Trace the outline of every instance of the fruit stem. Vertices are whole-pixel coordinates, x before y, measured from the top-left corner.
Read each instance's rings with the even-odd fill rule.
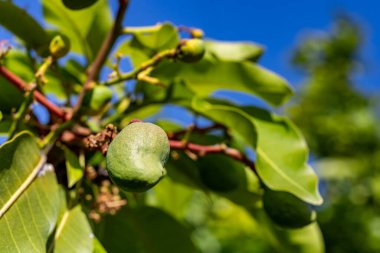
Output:
[[[110,86],[121,82],[134,79],[138,79],[140,73],[150,68],[155,66],[165,59],[169,59],[174,58],[176,54],[176,50],[174,49],[169,49],[158,53],[150,59],[144,62],[138,67],[131,71],[123,74],[117,77],[107,81],[102,85],[105,85]]]

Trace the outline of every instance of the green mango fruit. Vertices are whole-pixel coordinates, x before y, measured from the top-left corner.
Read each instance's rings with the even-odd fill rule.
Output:
[[[316,219],[316,214],[314,210],[312,210],[311,206],[290,193],[282,191],[274,191],[266,188],[264,192],[263,199],[263,206],[265,211],[271,220],[278,225],[282,227],[289,228],[300,228],[310,224]]]
[[[202,157],[198,160],[199,164],[198,168],[201,181],[206,187],[214,191],[219,192],[229,192],[245,186],[246,182],[244,167],[241,163],[225,155],[221,154],[211,154],[206,156]]]
[[[128,125],[119,133],[109,146],[106,157],[108,173],[112,181],[122,189],[131,192],[142,192],[146,191],[158,183],[167,172],[163,167],[167,160],[169,155],[170,149],[169,141],[167,135],[162,128],[154,124],[150,123],[135,122]]]
[[[97,0],[62,0],[63,4],[68,8],[72,10],[79,10],[90,7],[91,6],[97,2]]]
[[[85,112],[86,113],[90,115],[95,115],[102,111],[107,104],[111,101],[112,97],[112,90],[109,88],[105,86],[95,86],[95,87],[86,93],[83,99],[82,108]]]
[[[70,48],[70,41],[67,36],[61,35],[56,35],[51,41],[49,45],[49,50],[51,55],[56,59],[60,58],[64,56],[69,52]]]
[[[197,62],[202,59],[205,53],[205,46],[204,41],[200,39],[195,38],[193,39],[185,39],[180,42],[177,48],[177,58],[182,61],[188,63],[193,63]]]

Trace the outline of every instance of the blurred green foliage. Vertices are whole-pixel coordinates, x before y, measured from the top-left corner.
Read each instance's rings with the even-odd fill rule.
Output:
[[[327,252],[337,253],[358,252],[380,252],[380,194],[379,190],[380,176],[380,155],[379,122],[375,111],[374,98],[366,96],[360,92],[358,85],[354,80],[355,75],[364,64],[359,54],[363,41],[363,35],[360,26],[347,16],[341,16],[336,19],[332,30],[328,32],[317,33],[303,40],[296,48],[293,55],[292,63],[306,74],[307,78],[295,103],[289,110],[291,117],[301,129],[309,144],[312,152],[316,157],[315,164],[322,181],[322,189],[326,202],[320,209],[318,213],[318,219],[324,238]]]

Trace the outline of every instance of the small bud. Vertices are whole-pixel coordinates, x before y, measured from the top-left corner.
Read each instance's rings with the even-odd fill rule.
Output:
[[[177,48],[177,58],[182,61],[188,63],[193,63],[198,61],[202,59],[205,53],[205,46],[203,40],[197,39],[185,39],[181,41],[180,42]]]
[[[196,38],[200,39],[204,37],[204,32],[200,29],[191,29],[190,35],[191,33],[192,38]]]
[[[62,57],[66,55],[69,52],[70,48],[70,43],[69,39],[65,36],[61,35],[56,35],[51,41],[49,47],[50,53],[53,57],[57,59]]]

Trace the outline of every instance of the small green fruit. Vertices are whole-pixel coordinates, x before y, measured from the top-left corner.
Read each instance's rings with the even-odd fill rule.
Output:
[[[246,183],[246,179],[244,170],[244,166],[240,163],[224,155],[218,154],[211,154],[206,156],[199,159],[199,166],[198,166],[200,178],[203,184],[208,188],[214,191],[219,192],[229,192],[238,189],[241,185],[243,188]]]
[[[121,188],[127,191],[134,192],[141,192],[146,191],[158,183],[167,172],[163,167],[167,160],[170,150],[168,138],[163,129],[151,123],[134,122],[130,124],[121,131],[111,143],[108,149],[106,158],[107,162],[107,169],[111,180]]]
[[[279,191],[274,191],[266,188],[263,197],[263,206],[265,211],[272,221],[278,225],[287,228],[300,228],[310,224],[316,219],[316,213],[312,210],[311,206],[301,200],[295,196],[287,192]]]
[[[62,35],[56,35],[51,41],[49,47],[50,54],[55,58],[57,59],[62,57],[64,56],[69,52],[70,48],[70,41],[66,36]]]
[[[83,103],[82,106],[86,113],[90,115],[95,115],[102,111],[105,106],[111,101],[112,97],[112,90],[109,88],[105,86],[95,86],[93,89],[86,93],[83,99]]]
[[[195,39],[188,39],[182,40],[179,44],[177,48],[177,55],[178,59],[184,62],[189,63],[193,63],[198,61],[202,59],[205,53],[205,45],[203,41],[204,40],[193,38]]]
[[[68,8],[72,10],[80,10],[89,7],[97,2],[97,0],[62,0],[63,4]]]

